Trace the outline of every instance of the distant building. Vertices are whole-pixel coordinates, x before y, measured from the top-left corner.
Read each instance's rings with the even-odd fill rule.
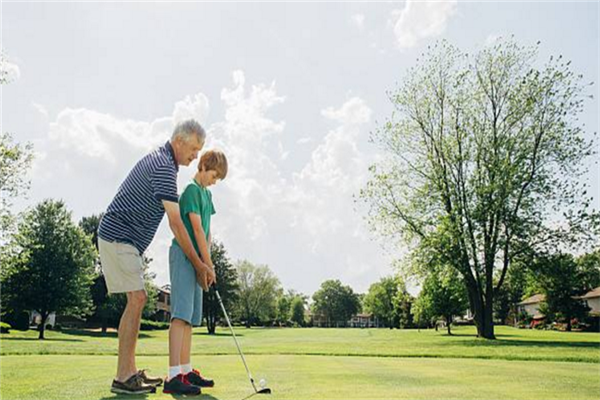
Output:
[[[157,310],[154,317],[156,321],[165,322],[170,322],[171,317],[170,308],[170,285],[166,285],[158,289],[157,308]]]
[[[545,317],[539,310],[541,303],[545,301],[545,294],[537,294],[525,299],[517,304],[519,313],[525,312],[535,320],[542,319]]]
[[[600,287],[597,287],[584,295],[580,297],[583,301],[585,301],[590,309],[589,314],[596,316],[600,316]]]
[[[378,319],[371,314],[362,313],[353,316],[349,321],[343,322],[338,321],[334,322],[335,321],[330,322],[323,316],[319,314],[313,314],[308,309],[305,313],[305,320],[309,322],[312,326],[317,327],[344,327],[363,328],[380,327]]]

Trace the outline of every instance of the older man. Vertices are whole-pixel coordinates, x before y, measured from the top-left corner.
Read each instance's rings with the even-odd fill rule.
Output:
[[[204,264],[194,249],[189,236],[180,216],[177,188],[177,176],[179,165],[188,165],[195,159],[204,145],[206,134],[200,124],[193,120],[188,120],[177,125],[170,140],[163,146],[142,158],[134,167],[119,188],[100,224],[99,231],[99,248],[103,272],[109,293],[127,293],[127,304],[120,321],[118,332],[119,341],[117,374],[112,384],[111,391],[115,393],[130,394],[154,393],[158,385],[162,384],[162,379],[148,376],[144,370],[138,370],[135,361],[135,352],[143,307],[148,299],[144,286],[144,267],[143,254],[153,239],[165,212],[168,217],[170,227],[177,241],[196,270],[197,278],[205,291],[215,279],[215,274],[211,267]]]

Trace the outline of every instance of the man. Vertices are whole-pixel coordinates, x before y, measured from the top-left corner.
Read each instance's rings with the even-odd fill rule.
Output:
[[[180,216],[177,189],[177,176],[179,165],[188,165],[195,159],[204,145],[206,134],[200,124],[193,120],[188,120],[177,125],[170,140],[163,146],[143,158],[137,163],[119,188],[116,195],[110,204],[99,226],[99,248],[102,267],[109,293],[127,293],[127,304],[120,321],[118,332],[119,341],[117,375],[113,381],[111,389],[112,393],[133,394],[154,393],[157,387],[162,384],[162,379],[148,376],[144,370],[138,370],[135,361],[135,352],[143,307],[148,299],[144,286],[144,267],[143,254],[151,242],[166,211],[169,222],[169,226],[183,251],[195,269],[197,280],[205,291],[215,280],[215,274],[212,268],[202,262],[195,250]]]

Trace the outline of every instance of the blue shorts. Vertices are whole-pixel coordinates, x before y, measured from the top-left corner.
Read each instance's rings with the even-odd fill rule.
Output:
[[[202,321],[203,291],[200,285],[197,283],[195,270],[183,251],[178,245],[172,243],[169,253],[169,264],[171,287],[170,304],[171,316],[171,320],[175,318],[182,320],[194,326],[200,326]]]

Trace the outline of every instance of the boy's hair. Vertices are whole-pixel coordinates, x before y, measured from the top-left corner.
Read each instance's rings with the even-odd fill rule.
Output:
[[[207,150],[201,157],[198,166],[198,170],[202,170],[202,166],[207,171],[213,170],[217,172],[217,178],[222,180],[226,177],[228,169],[228,164],[227,159],[223,152],[216,150]]]

